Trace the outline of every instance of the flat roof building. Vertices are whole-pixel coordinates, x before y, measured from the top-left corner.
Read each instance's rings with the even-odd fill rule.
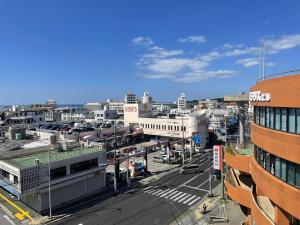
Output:
[[[23,202],[35,210],[42,213],[49,209],[49,178],[51,187],[51,200],[52,208],[58,208],[73,201],[83,198],[101,191],[105,188],[106,154],[105,150],[100,150],[98,146],[93,148],[78,148],[63,150],[48,150],[28,155],[12,157],[0,161],[0,171],[3,179],[0,183],[2,187],[18,197]],[[49,167],[50,169],[50,178],[49,175]]]

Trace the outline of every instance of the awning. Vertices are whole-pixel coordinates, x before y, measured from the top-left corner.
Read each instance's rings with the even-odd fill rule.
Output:
[[[13,185],[6,182],[2,180],[0,180],[0,187],[7,191],[19,199],[20,198],[20,194],[21,192],[17,190],[17,188],[13,186]]]

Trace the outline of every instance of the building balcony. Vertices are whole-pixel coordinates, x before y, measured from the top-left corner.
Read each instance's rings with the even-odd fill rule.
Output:
[[[251,138],[253,142],[256,145],[272,154],[289,161],[294,162],[300,164],[300,155],[299,151],[300,141],[300,135],[275,130],[263,127],[253,123],[251,125],[251,132],[252,130]]]
[[[238,170],[246,173],[250,173],[250,166],[251,154],[247,154],[243,155],[238,151],[242,151],[240,149],[236,150],[230,145],[231,146],[228,146],[224,152],[224,159],[227,165]]]
[[[252,178],[256,185],[258,194],[261,195],[266,196],[277,205],[284,210],[295,217],[300,219],[300,212],[299,208],[300,200],[300,190],[282,181],[267,171],[263,168],[252,158],[251,163],[251,174]]]
[[[270,200],[269,203],[266,199],[266,197],[260,196],[257,197],[253,195],[251,186],[252,180],[249,175],[245,175],[234,169],[230,169],[227,174],[224,182],[227,192],[228,196],[242,205],[250,209],[252,218],[256,221],[256,224],[263,225],[274,225],[274,208],[270,207]]]

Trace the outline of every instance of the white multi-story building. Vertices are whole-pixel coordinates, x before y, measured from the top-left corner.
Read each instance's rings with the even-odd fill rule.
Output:
[[[180,95],[177,101],[177,105],[178,111],[184,111],[186,108],[186,95],[184,93],[180,93],[182,94]]]
[[[112,110],[116,110],[118,115],[123,115],[124,113],[124,102],[120,101],[107,100],[109,101],[107,101],[108,103],[109,109]]]

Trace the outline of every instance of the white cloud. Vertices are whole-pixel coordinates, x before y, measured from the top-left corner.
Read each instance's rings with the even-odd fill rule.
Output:
[[[201,71],[188,73],[181,77],[182,78],[178,78],[174,81],[185,83],[188,83],[200,81],[213,78],[229,78],[235,76],[239,74],[239,72],[231,70],[218,70],[214,71]]]
[[[194,35],[183,38],[179,38],[178,41],[181,42],[189,42],[202,43],[206,42],[206,38],[204,36],[200,35],[198,35],[192,36]]]
[[[154,44],[154,43],[151,38],[147,37],[142,37],[140,36],[132,39],[132,43],[135,45],[141,45],[147,47],[148,47]]]
[[[240,59],[236,61],[236,64],[240,64],[244,66],[245,67],[249,67],[257,65],[261,64],[260,63],[260,62],[259,58],[243,58],[245,59]],[[265,66],[270,67],[275,66],[275,63],[273,62],[266,62]]]
[[[245,67],[249,67],[257,65],[260,63],[258,58],[243,58],[245,59],[240,59],[236,61],[236,64],[240,64],[244,66]]]
[[[300,34],[297,34],[293,35],[284,35],[277,39],[273,38],[263,39],[262,42],[265,43],[266,47],[266,52],[270,54],[278,53],[278,52],[282,50],[294,48],[300,46]]]
[[[137,64],[142,71],[141,76],[147,79],[167,79],[176,82],[189,83],[214,78],[229,78],[238,75],[238,71],[222,68],[218,68],[216,65],[214,71],[210,68],[216,60],[233,58],[236,64],[241,65],[246,68],[260,65],[259,57],[261,50],[261,45],[253,45],[247,46],[243,44],[234,44],[226,43],[220,46],[213,48],[208,52],[186,52],[181,49],[166,49],[160,46],[157,46],[151,38],[147,37],[137,37],[132,40],[132,44],[145,47],[145,52],[138,57]],[[300,45],[300,34],[293,35],[285,35],[278,38],[272,36],[259,41],[266,43],[266,54],[275,54],[286,49],[294,48]],[[190,37],[178,39],[182,42],[204,42],[206,39],[202,36],[190,36]],[[269,61],[267,56],[266,66],[270,67],[275,65],[275,63]]]

